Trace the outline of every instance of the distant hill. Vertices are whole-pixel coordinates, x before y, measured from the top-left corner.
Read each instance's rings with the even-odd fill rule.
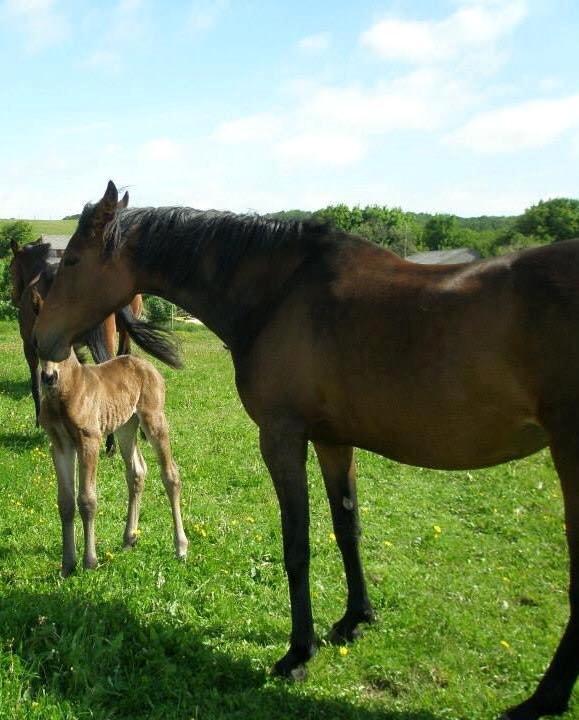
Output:
[[[51,235],[71,235],[73,234],[77,224],[77,220],[65,219],[61,220],[25,220],[32,225],[34,238],[44,234]],[[5,219],[0,219],[0,225],[11,220]]]

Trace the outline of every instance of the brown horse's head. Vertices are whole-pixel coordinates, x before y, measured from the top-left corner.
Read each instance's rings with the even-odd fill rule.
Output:
[[[25,245],[22,248],[16,240],[12,240],[10,244],[13,255],[9,266],[9,270],[11,279],[11,301],[16,307],[20,307],[20,301],[23,293],[28,284],[45,268],[50,249],[50,243],[44,243],[40,236],[36,241]]]
[[[128,192],[119,203],[117,187],[110,180],[104,195],[98,203],[86,206],[80,218],[78,226],[67,247],[53,283],[36,322],[35,335],[40,357],[48,360],[61,361],[68,357],[72,342],[84,332],[102,322],[107,315],[128,303],[135,294],[134,280],[126,256],[117,246],[119,228],[116,213],[128,205]]]

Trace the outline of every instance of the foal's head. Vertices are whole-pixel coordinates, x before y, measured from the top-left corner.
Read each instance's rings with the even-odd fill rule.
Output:
[[[68,357],[71,345],[84,331],[99,324],[111,312],[127,304],[135,294],[134,277],[126,253],[117,248],[120,230],[117,220],[117,213],[128,206],[128,192],[119,203],[117,187],[110,181],[105,193],[98,203],[85,206],[76,230],[69,242],[52,285],[36,322],[35,333],[40,357],[60,361]]]

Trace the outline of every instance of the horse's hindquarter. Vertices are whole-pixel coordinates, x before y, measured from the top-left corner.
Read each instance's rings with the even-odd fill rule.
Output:
[[[509,260],[499,260],[467,266],[431,267],[410,264],[364,246],[346,250],[336,258],[330,280],[294,292],[262,335],[253,351],[252,386],[243,392],[259,425],[259,414],[282,406],[305,421],[311,439],[363,447],[405,463],[442,468],[463,468],[489,465],[533,453],[548,442],[538,419],[538,395],[530,361],[526,357],[522,301],[513,281]]]

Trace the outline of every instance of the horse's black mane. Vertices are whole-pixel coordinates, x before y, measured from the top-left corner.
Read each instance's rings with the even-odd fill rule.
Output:
[[[147,268],[163,268],[177,284],[185,282],[192,276],[199,260],[209,248],[214,264],[214,278],[225,284],[242,260],[258,256],[270,256],[284,248],[303,244],[313,251],[316,239],[328,234],[328,225],[317,222],[284,221],[255,215],[240,215],[216,210],[202,211],[186,207],[162,207],[158,208],[133,208],[119,211],[113,221],[104,230],[105,254],[112,254],[125,244],[134,231],[138,238],[135,248],[135,258],[140,266]],[[87,205],[79,221],[79,232],[90,229],[95,206]]]

